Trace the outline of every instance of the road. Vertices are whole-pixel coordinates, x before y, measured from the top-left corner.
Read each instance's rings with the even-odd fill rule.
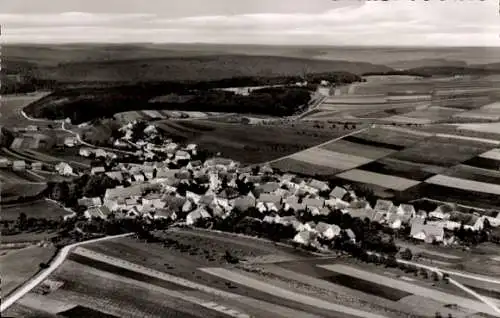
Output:
[[[332,142],[334,142],[342,139],[346,137],[358,134],[365,131],[369,129],[368,126],[367,128],[363,128],[349,133],[333,139],[331,139],[325,142],[309,148],[303,150],[298,152],[301,152],[314,149],[319,148]],[[280,160],[286,159],[291,157],[295,155],[297,153],[293,153],[293,154],[288,155],[266,162],[258,164],[259,165],[264,165],[276,162]]]
[[[91,240],[82,242],[75,243],[64,247],[58,252],[56,256],[52,261],[49,267],[41,271],[36,275],[26,282],[12,293],[6,296],[2,301],[0,307],[0,312],[2,312],[11,306],[21,298],[46,279],[62,264],[69,254],[72,249],[79,246],[83,245],[116,238],[128,236],[133,233],[124,234],[113,236],[108,236],[101,238]]]

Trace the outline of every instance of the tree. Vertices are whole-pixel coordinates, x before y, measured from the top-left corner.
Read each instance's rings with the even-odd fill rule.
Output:
[[[439,276],[436,272],[432,272],[432,279],[435,281],[439,281]]]
[[[401,253],[401,257],[403,260],[407,260],[408,261],[412,260],[413,256],[413,255],[410,249],[408,248],[407,248],[402,252]]]
[[[24,230],[27,224],[27,217],[25,213],[23,212],[21,212],[17,220],[17,224],[19,228],[20,231]]]

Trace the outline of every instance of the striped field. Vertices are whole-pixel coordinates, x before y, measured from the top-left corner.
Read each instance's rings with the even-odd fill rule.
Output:
[[[388,175],[367,171],[356,169],[354,169],[338,174],[337,177],[351,181],[356,182],[375,185],[399,191],[402,191],[417,185],[421,182],[417,181],[399,177]]]

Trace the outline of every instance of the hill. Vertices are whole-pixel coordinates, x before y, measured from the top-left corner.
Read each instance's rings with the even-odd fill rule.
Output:
[[[283,57],[267,56],[220,55],[218,56],[203,56],[158,58],[81,62],[62,63],[56,66],[44,67],[38,67],[34,72],[34,76],[40,79],[62,82],[97,82],[146,81],[209,80],[242,76],[278,76],[301,75],[306,71],[311,73],[326,72],[347,72],[357,74],[361,74],[369,72],[386,72],[393,69],[384,66],[361,62],[335,61],[325,61]]]
[[[439,58],[440,59],[436,59],[424,58],[426,59],[406,60],[402,60],[393,62],[386,65],[390,67],[398,70],[428,67],[467,67],[467,62],[459,60],[451,60]]]

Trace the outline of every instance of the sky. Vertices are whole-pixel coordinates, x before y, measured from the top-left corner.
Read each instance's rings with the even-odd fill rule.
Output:
[[[0,0],[0,23],[2,27],[1,43],[50,43],[103,42],[124,43],[131,42],[178,43],[270,44],[275,45],[344,45],[393,46],[500,46],[500,20],[498,0],[392,0],[386,1],[336,0]]]

